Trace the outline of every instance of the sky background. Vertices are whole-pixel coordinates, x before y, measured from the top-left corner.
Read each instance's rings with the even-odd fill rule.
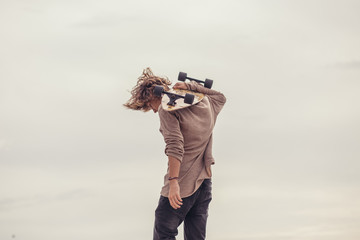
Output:
[[[214,132],[213,200],[210,206],[207,240],[360,240],[360,28],[360,2],[356,0],[236,0],[182,0],[81,1],[77,0],[0,0],[0,239],[39,240],[114,240],[125,239],[138,240],[151,239],[155,211],[167,163],[157,114],[127,110],[122,105],[130,97],[129,93],[145,67],[151,67],[155,74],[167,77],[175,83],[179,71],[187,72],[189,76],[201,79],[210,78],[214,80],[213,88],[226,94],[227,103],[219,117]]]

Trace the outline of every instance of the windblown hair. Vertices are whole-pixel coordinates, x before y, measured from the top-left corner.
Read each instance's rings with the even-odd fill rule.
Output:
[[[157,97],[153,93],[155,86],[159,85],[163,86],[165,90],[169,90],[168,85],[171,85],[171,81],[166,78],[159,77],[154,75],[150,68],[143,69],[143,74],[139,77],[136,85],[131,92],[131,98],[123,105],[126,107],[133,110],[140,110],[146,112],[152,109],[149,103],[152,100]]]

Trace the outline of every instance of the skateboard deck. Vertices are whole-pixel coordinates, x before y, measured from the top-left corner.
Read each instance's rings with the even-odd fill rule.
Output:
[[[176,104],[173,106],[167,104],[170,102],[170,98],[167,93],[163,95],[161,105],[162,103],[162,108],[167,111],[173,111],[184,108],[189,107],[196,104],[201,101],[204,97],[204,94],[188,90],[178,89],[171,89],[167,92],[184,96],[188,93],[194,95],[194,100],[192,104],[184,103],[184,98],[180,98],[176,100]]]

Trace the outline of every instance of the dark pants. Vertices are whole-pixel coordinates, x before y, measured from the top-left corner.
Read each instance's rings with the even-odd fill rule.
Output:
[[[208,207],[212,198],[211,189],[212,183],[210,179],[205,179],[202,184],[196,192],[190,196],[182,199],[184,204],[178,209],[173,209],[170,204],[168,198],[161,195],[158,206],[155,212],[154,240],[175,240],[175,237],[178,233],[177,227],[184,221],[184,240],[204,240],[206,233],[206,223],[208,215]]]

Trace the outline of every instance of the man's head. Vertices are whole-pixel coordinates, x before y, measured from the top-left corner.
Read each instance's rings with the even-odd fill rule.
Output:
[[[155,113],[161,101],[161,98],[154,95],[153,91],[156,85],[163,86],[165,90],[169,90],[168,85],[171,85],[171,82],[166,78],[155,76],[152,72],[150,68],[143,69],[143,74],[139,77],[136,85],[131,92],[131,98],[123,105],[126,107],[133,110],[140,110],[146,112],[152,109]]]

